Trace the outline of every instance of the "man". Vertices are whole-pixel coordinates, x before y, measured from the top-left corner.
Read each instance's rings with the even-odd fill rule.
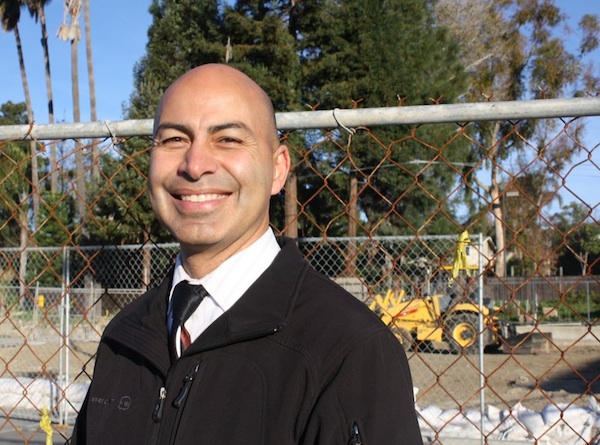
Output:
[[[354,444],[422,444],[413,403],[412,384],[406,357],[395,337],[364,305],[310,267],[291,240],[276,240],[268,221],[269,198],[282,190],[291,163],[287,147],[279,144],[272,105],[265,92],[248,77],[227,65],[203,65],[183,75],[165,92],[156,113],[148,179],[150,199],[158,219],[180,243],[181,250],[174,267],[162,284],[123,309],[109,324],[100,343],[93,380],[74,429],[73,444],[209,444],[213,445]],[[182,299],[179,282],[202,285],[200,303],[189,318],[177,315],[180,304],[191,306],[197,292],[188,288]]]

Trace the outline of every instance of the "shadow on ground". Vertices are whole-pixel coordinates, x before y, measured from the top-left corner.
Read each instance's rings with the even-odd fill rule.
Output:
[[[575,394],[600,395],[600,357],[576,369],[569,369],[555,374],[541,382],[540,388],[546,391],[564,391]]]

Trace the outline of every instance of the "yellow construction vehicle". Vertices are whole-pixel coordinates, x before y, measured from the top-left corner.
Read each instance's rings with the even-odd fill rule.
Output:
[[[425,345],[433,344],[433,342],[445,342],[452,353],[469,353],[477,351],[478,340],[480,336],[479,321],[479,306],[467,298],[455,297],[448,295],[436,295],[410,299],[405,301],[405,291],[395,293],[389,289],[385,296],[377,295],[371,302],[369,306],[394,333],[405,349],[423,350]],[[482,339],[487,350],[497,349],[504,344],[503,337],[509,336],[510,327],[499,321],[493,308],[484,307],[482,308],[483,322]]]

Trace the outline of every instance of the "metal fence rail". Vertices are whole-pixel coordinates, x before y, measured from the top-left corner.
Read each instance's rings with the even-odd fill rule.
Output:
[[[598,443],[600,372],[600,259],[596,251],[584,252],[573,235],[598,226],[599,199],[579,197],[568,184],[583,169],[594,176],[600,174],[597,143],[584,144],[577,133],[583,117],[600,115],[600,97],[562,100],[279,113],[276,120],[293,158],[293,170],[284,193],[273,200],[272,225],[276,233],[294,237],[310,263],[361,299],[388,324],[405,346],[412,372],[421,427],[427,442],[441,444],[472,438],[482,443],[509,438],[530,443]],[[93,373],[94,355],[102,330],[120,308],[162,280],[179,248],[148,220],[145,176],[152,121],[137,121],[0,127],[0,418],[0,431],[13,430],[28,444],[39,435],[38,419],[44,408],[49,410],[57,436],[67,437]],[[453,343],[452,311],[460,306],[464,312],[475,308],[476,329],[463,331],[465,345]],[[517,327],[517,334],[496,353],[481,353],[496,325]],[[465,269],[452,277],[461,232],[467,228],[471,236]],[[491,184],[472,182],[471,176],[497,168],[501,185],[495,196],[484,189]],[[504,128],[504,137],[485,144],[475,136],[485,121]],[[555,169],[549,155],[563,144],[572,144],[579,154]],[[546,119],[544,137],[524,135],[519,119]],[[427,320],[407,322],[408,304],[427,302]],[[465,162],[456,160],[456,146],[478,147],[481,158]],[[585,267],[561,275],[558,260],[573,254]],[[571,203],[581,206],[583,214],[572,213],[568,227],[554,217]],[[519,153],[508,150],[506,159],[492,154],[509,140],[523,142]],[[444,176],[443,188],[430,187],[437,176]],[[36,160],[39,184],[32,179],[32,160]],[[423,206],[423,211],[403,208],[405,202]],[[566,198],[562,207],[553,198]],[[542,179],[548,187],[538,193]],[[35,141],[33,153],[27,139]]]
[[[587,97],[570,99],[555,99],[456,104],[358,109],[343,109],[296,112],[276,113],[277,128],[282,131],[333,128],[374,127],[389,125],[417,125],[422,124],[529,119],[579,117],[600,115],[600,98]],[[105,121],[82,123],[0,126],[0,140],[22,139],[31,140],[50,140],[147,136],[152,134],[153,121],[149,119],[122,121]]]

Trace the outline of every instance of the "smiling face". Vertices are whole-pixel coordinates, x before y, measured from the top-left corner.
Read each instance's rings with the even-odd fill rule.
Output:
[[[268,213],[270,196],[278,193],[284,185],[290,163],[289,154],[286,147],[278,143],[272,108],[266,95],[250,78],[225,65],[205,65],[189,72],[180,78],[167,90],[160,103],[154,122],[154,145],[151,151],[148,182],[151,203],[158,219],[180,243],[187,272],[199,277],[207,273],[227,258],[257,240],[268,228]]]

